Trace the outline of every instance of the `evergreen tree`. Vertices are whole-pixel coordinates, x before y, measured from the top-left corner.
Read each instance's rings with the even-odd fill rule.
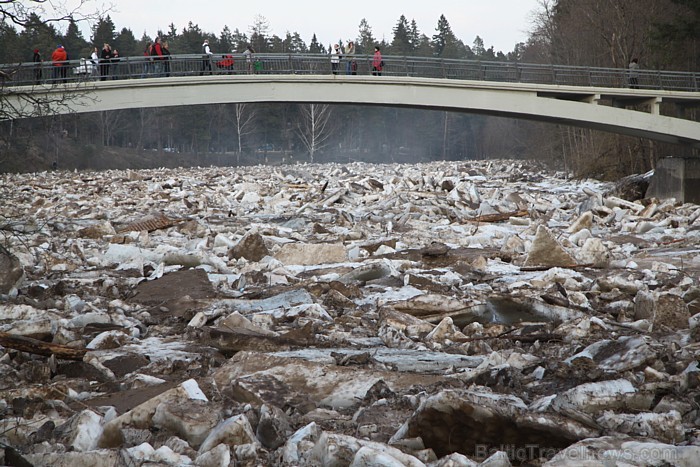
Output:
[[[483,58],[483,57],[485,53],[485,48],[483,39],[479,36],[477,35],[474,40],[472,48],[472,52],[474,53],[477,58]]]
[[[187,54],[200,53],[202,48],[202,44],[205,38],[205,35],[198,25],[189,22],[187,28],[184,29],[177,42],[177,47],[178,53]]]
[[[89,57],[92,48],[88,42],[83,37],[76,23],[70,18],[65,36],[63,38],[62,42],[68,54],[69,59],[77,59],[81,57]]]
[[[358,37],[356,41],[356,52],[359,54],[369,54],[373,53],[374,46],[376,45],[376,41],[372,33],[372,29],[369,24],[365,18],[360,21],[359,28],[359,33]]]
[[[240,32],[236,27],[232,35],[233,50],[234,49],[241,54],[245,49],[249,43],[248,38],[245,33]]]
[[[323,47],[318,41],[315,33],[314,33],[311,40],[309,47],[309,52],[314,54],[318,54],[325,53],[325,51]]]
[[[305,53],[309,51],[305,43],[301,37],[298,32],[293,32],[291,39],[290,48],[290,52],[297,53]]]
[[[448,21],[444,15],[440,15],[436,29],[437,34],[433,35],[433,42],[432,42],[434,54],[439,57],[446,58],[462,58],[466,55],[464,46],[456,37],[452,31]]]
[[[100,18],[93,28],[91,40],[92,44],[100,49],[101,49],[104,43],[107,43],[113,45],[115,37],[115,26],[108,14],[105,18]]]
[[[410,35],[410,27],[405,16],[401,15],[393,31],[394,36],[390,48],[390,53],[394,55],[411,55],[412,50]]]
[[[130,56],[141,55],[142,51],[131,30],[126,28],[123,28],[116,37],[114,43],[114,48],[117,49],[121,57]]]
[[[135,55],[143,55],[146,51],[147,46],[150,42],[151,44],[153,40],[145,31],[142,37],[138,42],[137,45],[137,49],[139,52]],[[173,48],[172,43],[171,45],[171,51]]]
[[[165,38],[169,41],[170,41],[174,40],[177,36],[177,30],[173,22],[168,27],[168,31],[165,35]]]
[[[231,51],[236,49],[235,41],[233,35],[231,31],[227,25],[225,25],[219,37],[219,44],[221,48],[221,53],[227,53]]]
[[[3,31],[0,35],[0,43],[3,45],[0,48],[0,56],[8,57],[1,62],[6,63],[20,61],[32,61],[33,49],[39,49],[44,59],[48,59],[58,43],[62,40],[53,24],[43,22],[39,16],[33,13],[29,16],[24,29],[18,37],[14,28],[4,23]]]
[[[0,63],[10,63],[29,62],[32,58],[32,49],[22,50],[26,48],[20,44],[28,43],[21,40],[14,27],[3,20],[0,23],[0,44],[3,44],[0,48]],[[45,55],[47,51],[53,49],[42,49],[41,45],[37,42],[29,42],[30,47],[40,48]],[[38,41],[38,37],[34,40]]]
[[[271,53],[283,53],[288,51],[285,49],[286,45],[283,39],[276,35],[272,35],[272,37],[268,37],[267,40],[268,45],[266,50]]]
[[[421,34],[417,26],[415,19],[412,19],[410,26],[408,35],[409,43],[411,47],[411,52],[415,54],[415,53],[419,48],[421,44]]]

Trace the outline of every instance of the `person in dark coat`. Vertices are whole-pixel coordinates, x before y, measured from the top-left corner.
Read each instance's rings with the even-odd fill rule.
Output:
[[[163,61],[165,76],[169,78],[171,71],[171,56],[170,58],[171,53],[169,50],[169,45],[168,41],[163,41],[161,48],[163,56]]]
[[[106,43],[104,43],[100,56],[100,80],[105,81],[110,72],[110,63],[113,57],[112,51],[110,45]]]
[[[43,75],[42,66],[42,60],[41,55],[39,49],[34,49],[33,54],[33,59],[35,70],[34,69],[35,79],[35,84],[40,84]]]

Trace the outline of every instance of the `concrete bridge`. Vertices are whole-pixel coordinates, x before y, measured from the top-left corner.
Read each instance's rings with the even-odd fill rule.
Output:
[[[214,70],[212,74],[200,75],[201,56],[174,61],[171,75],[143,73],[148,65],[141,56],[119,66],[126,66],[116,79],[98,80],[88,76],[77,79],[75,75],[65,83],[50,81],[37,84],[16,80],[13,86],[3,85],[0,94],[3,106],[12,111],[3,113],[4,118],[12,118],[12,112],[24,116],[38,116],[58,113],[108,111],[121,109],[231,103],[301,103],[373,105],[434,109],[534,120],[582,127],[700,148],[700,122],[685,119],[686,109],[700,106],[700,92],[696,89],[698,78],[693,74],[682,75],[686,87],[666,89],[659,85],[642,85],[640,90],[626,87],[624,75],[611,75],[596,85],[591,69],[585,69],[590,83],[583,85],[541,83],[539,79],[528,79],[528,67],[520,66],[512,73],[499,72],[497,80],[489,79],[487,74],[457,73],[447,76],[428,77],[419,75],[435,75],[430,67],[417,68],[423,72],[408,72],[409,64],[391,66],[390,59],[383,76],[372,76],[365,64],[366,73],[354,75],[333,74],[317,61],[308,62],[315,66],[298,66],[300,62],[271,69],[259,74],[249,74],[244,70]],[[557,72],[571,82],[572,73],[561,66]],[[576,68],[578,81],[582,72],[581,67]],[[670,110],[670,115],[662,115],[661,109]],[[658,72],[648,77],[657,80]],[[244,60],[238,66],[245,66]]]

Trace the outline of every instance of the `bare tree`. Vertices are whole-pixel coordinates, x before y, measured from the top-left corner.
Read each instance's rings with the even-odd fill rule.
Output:
[[[265,16],[259,14],[255,15],[253,24],[249,26],[249,31],[251,44],[255,51],[259,53],[263,53],[267,51],[268,39],[267,39],[270,29],[270,24]]]
[[[45,86],[36,82],[29,86],[15,86],[14,78],[29,70],[18,64],[0,69],[0,120],[12,120],[22,118],[51,116],[62,113],[70,113],[71,103],[77,98],[85,98],[84,93],[76,92],[76,88],[85,83],[77,83],[65,84],[61,90],[54,89],[50,92],[37,92],[39,87],[43,90]],[[25,28],[33,14],[41,18],[43,23],[58,23],[72,21],[77,22],[84,21],[93,22],[103,15],[109,10],[87,12],[87,8],[94,0],[80,0],[71,2],[59,0],[0,0],[0,20]],[[34,69],[30,69],[30,73],[34,74]]]
[[[331,113],[332,113],[330,105],[326,104],[315,104],[301,104],[300,109],[301,117],[297,128],[297,132],[302,142],[309,152],[310,156],[310,162],[314,163],[314,156],[316,152],[326,146],[332,133],[332,128],[329,124]]]
[[[239,103],[234,105],[234,123],[236,128],[238,145],[238,152],[236,158],[237,165],[240,165],[240,157],[243,147],[242,142],[244,137],[252,133],[254,129],[254,125],[253,125],[256,115],[255,107],[250,104],[245,104]]]
[[[87,12],[86,10],[94,0],[81,0],[69,2],[65,1],[49,0],[0,0],[0,18],[21,27],[26,26],[29,21],[31,15],[34,14],[42,18],[44,23],[56,23],[65,22],[72,20],[76,22],[85,21],[92,21],[104,15],[109,10]]]

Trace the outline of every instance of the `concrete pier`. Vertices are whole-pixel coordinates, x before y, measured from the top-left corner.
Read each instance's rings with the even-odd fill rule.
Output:
[[[655,171],[646,194],[647,197],[655,197],[661,199],[665,199],[674,198],[680,202],[684,202],[700,204],[700,158],[694,157],[669,157],[660,160]]]

